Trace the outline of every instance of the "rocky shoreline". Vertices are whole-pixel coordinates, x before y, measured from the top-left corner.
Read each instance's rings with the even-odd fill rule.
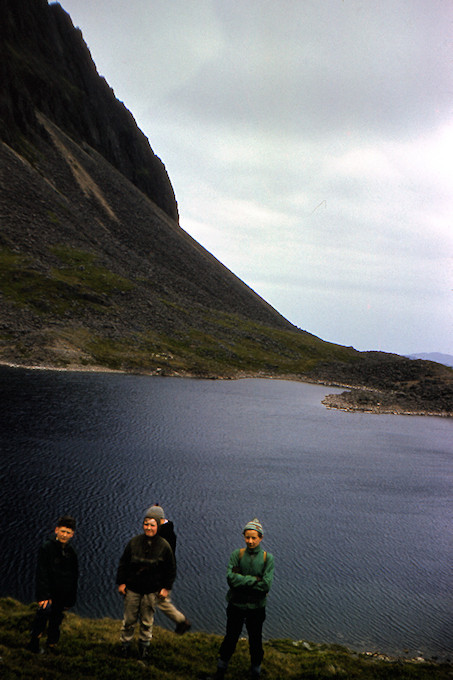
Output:
[[[396,403],[393,392],[386,393],[382,391],[364,386],[360,387],[321,380],[315,380],[305,376],[269,374],[262,372],[253,373],[239,372],[226,376],[219,375],[201,376],[190,372],[161,370],[157,369],[153,371],[139,371],[141,375],[219,380],[254,379],[270,379],[287,380],[322,385],[328,387],[348,388],[340,394],[327,394],[321,402],[326,408],[339,410],[351,413],[362,413],[386,415],[453,417],[453,411],[439,411],[420,408],[410,407]],[[32,365],[4,361],[0,360],[0,366],[19,369],[67,372],[114,373],[127,373],[127,371],[109,368],[104,366],[84,365],[75,364],[70,366]]]
[[[329,394],[322,400],[322,404],[328,408],[349,412],[376,414],[415,416],[453,417],[453,411],[438,411],[426,409],[414,408],[408,408],[397,404],[392,401],[391,395],[386,395],[380,392],[375,392],[376,401],[364,402],[364,394],[367,398],[369,391],[365,388],[359,390],[351,387],[351,391],[338,394]]]

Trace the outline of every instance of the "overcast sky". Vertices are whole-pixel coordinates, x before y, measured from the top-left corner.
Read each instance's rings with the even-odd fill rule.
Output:
[[[177,197],[181,226],[295,325],[329,341],[363,350],[374,349],[399,353],[434,352],[453,353],[453,0],[128,0],[60,0],[83,35],[99,71],[133,115],[167,169]]]

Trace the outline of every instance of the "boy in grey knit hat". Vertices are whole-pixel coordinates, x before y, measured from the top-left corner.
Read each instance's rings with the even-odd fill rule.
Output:
[[[158,533],[163,538],[169,543],[176,559],[176,535],[174,529],[174,525],[172,521],[165,518],[165,514],[163,509],[160,505],[156,504],[146,510],[145,518],[155,518],[159,526]],[[184,614],[175,607],[171,600],[171,590],[166,597],[158,600],[157,607],[171,620],[176,624],[175,634],[182,635],[191,629],[191,624]]]
[[[119,562],[116,581],[119,593],[124,596],[124,614],[121,632],[121,652],[124,657],[129,656],[136,623],[140,621],[139,640],[139,655],[144,660],[148,659],[150,645],[152,637],[155,610],[161,600],[167,598],[177,573],[173,552],[168,542],[158,534],[159,525],[156,516],[156,510],[145,516],[143,522],[143,533],[132,538],[127,544]]]

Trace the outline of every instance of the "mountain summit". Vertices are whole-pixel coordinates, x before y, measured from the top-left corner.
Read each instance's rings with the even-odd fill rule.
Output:
[[[38,116],[38,111],[79,144],[87,144],[102,156],[172,218],[178,220],[177,205],[172,187],[162,162],[152,151],[146,138],[136,125],[131,113],[116,99],[112,90],[99,75],[80,31],[74,28],[70,16],[56,3],[48,5],[46,0],[2,0],[0,35],[2,48],[0,69],[3,92],[0,103],[1,136],[3,140],[18,150],[21,136],[43,136],[45,126]]]
[[[177,203],[167,171],[128,111],[96,69],[82,34],[59,4],[38,0],[0,0],[0,361],[23,365],[106,368],[173,375],[177,374],[222,377],[244,375],[290,376],[298,379],[370,387],[373,398],[372,410],[380,410],[376,391],[383,389],[410,409],[444,412],[451,392],[451,370],[430,362],[421,362],[378,353],[363,353],[326,342],[295,327],[186,233],[179,224]],[[408,402],[409,386],[417,386]]]

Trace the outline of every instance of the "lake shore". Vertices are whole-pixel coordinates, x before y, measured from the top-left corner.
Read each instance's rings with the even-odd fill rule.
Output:
[[[57,680],[69,678],[94,677],[98,680],[122,680],[125,676],[150,680],[200,680],[212,676],[216,666],[216,658],[222,637],[204,632],[191,632],[181,637],[156,625],[154,629],[151,658],[147,665],[140,663],[133,653],[129,659],[122,659],[118,657],[120,621],[108,618],[100,619],[83,618],[71,612],[65,614],[58,654],[33,654],[25,650],[29,634],[29,630],[36,608],[36,604],[24,604],[8,597],[0,599],[0,670],[2,677],[19,680],[25,677],[51,677]],[[384,680],[388,678],[420,680],[446,680],[451,677],[453,665],[448,661],[428,660],[420,656],[412,658],[394,657],[378,652],[355,652],[339,645],[317,644],[313,642],[271,639],[264,643],[265,655],[263,664],[268,680],[297,680],[303,676],[326,680],[333,677],[356,678],[360,680]],[[240,639],[227,676],[233,680],[241,679],[249,665],[248,645],[245,639]],[[44,652],[45,641],[41,645]]]
[[[33,365],[10,362],[0,360],[0,366],[16,369],[43,371],[94,373],[101,373],[146,375],[156,377],[172,377],[211,380],[229,380],[252,379],[285,380],[325,386],[327,388],[334,388],[348,390],[340,394],[327,394],[321,403],[327,408],[352,413],[361,413],[387,415],[443,417],[453,417],[453,411],[437,411],[420,408],[406,408],[395,403],[391,392],[387,393],[364,386],[351,385],[334,381],[316,380],[304,376],[272,373],[268,374],[262,371],[251,373],[238,371],[230,375],[201,375],[189,372],[164,370],[144,371],[125,371],[98,365],[87,365],[75,364],[62,367],[49,365]]]

